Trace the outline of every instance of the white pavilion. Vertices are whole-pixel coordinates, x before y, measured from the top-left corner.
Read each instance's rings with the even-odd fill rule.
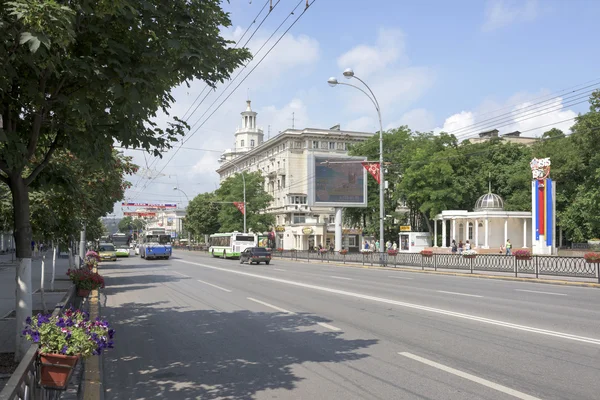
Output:
[[[468,240],[474,248],[488,249],[501,247],[510,239],[513,249],[521,247],[526,248],[532,245],[527,239],[532,237],[532,214],[528,211],[505,211],[503,199],[499,195],[492,193],[490,188],[489,192],[478,199],[473,211],[461,210],[444,210],[434,218],[434,247],[449,247],[453,239],[458,244],[460,240],[464,243]],[[437,238],[438,234],[438,224],[442,228],[442,244],[438,246]]]

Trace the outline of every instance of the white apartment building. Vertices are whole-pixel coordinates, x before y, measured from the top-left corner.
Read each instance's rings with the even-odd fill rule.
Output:
[[[225,150],[219,161],[221,165],[217,170],[221,181],[236,173],[260,171],[265,177],[265,190],[275,198],[266,212],[275,214],[275,227],[277,247],[288,249],[306,249],[320,245],[327,246],[334,241],[334,209],[327,207],[310,207],[307,200],[309,184],[313,182],[308,170],[308,155],[322,156],[327,155],[343,156],[348,154],[348,148],[350,144],[364,141],[374,134],[367,132],[342,131],[338,125],[328,129],[287,129],[265,142],[262,129],[257,128],[256,119],[257,113],[251,110],[251,100],[247,100],[247,109],[242,114],[242,126],[235,131],[235,144],[233,148]],[[357,252],[362,244],[362,230],[349,227],[343,230],[343,248]]]

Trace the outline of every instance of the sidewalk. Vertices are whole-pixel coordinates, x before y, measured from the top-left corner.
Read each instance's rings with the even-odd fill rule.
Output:
[[[10,255],[2,255],[0,258],[0,353],[14,352],[15,348],[15,337],[16,323],[13,315],[8,315],[15,310],[15,290],[16,286],[15,273],[16,263],[2,263],[7,257],[10,262]],[[61,301],[71,284],[66,275],[68,268],[68,259],[61,258],[57,258],[56,265],[54,292],[50,292],[50,284],[52,273],[52,254],[49,250],[46,257],[44,280],[46,308],[51,312],[57,303]],[[42,310],[42,301],[41,294],[39,290],[41,285],[41,258],[32,260],[32,273],[33,301],[32,309],[34,313],[38,310]]]

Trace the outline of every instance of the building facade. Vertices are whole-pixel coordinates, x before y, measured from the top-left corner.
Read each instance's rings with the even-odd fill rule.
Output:
[[[265,178],[265,189],[274,199],[266,211],[275,215],[276,246],[286,249],[307,249],[321,245],[325,247],[334,242],[334,209],[327,207],[312,207],[308,205],[308,188],[313,182],[313,176],[308,170],[308,156],[346,156],[350,145],[364,141],[374,134],[365,132],[342,131],[338,125],[328,129],[287,129],[267,141],[263,141],[263,131],[256,126],[257,113],[253,111],[249,100],[246,109],[242,114],[242,126],[235,132],[235,148],[225,150],[219,161],[221,165],[217,170],[222,181],[237,173],[260,171]],[[357,252],[362,242],[362,230],[343,226],[343,248]]]

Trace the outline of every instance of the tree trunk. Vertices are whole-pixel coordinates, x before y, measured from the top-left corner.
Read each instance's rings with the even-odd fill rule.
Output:
[[[32,289],[31,274],[32,252],[31,242],[32,240],[32,233],[29,204],[28,189],[20,173],[9,176],[9,183],[13,200],[14,233],[16,248],[17,265],[16,272],[16,287],[15,300],[16,322],[16,343],[15,360],[20,361],[29,347],[29,343],[22,334],[25,324],[26,318],[32,314]]]

